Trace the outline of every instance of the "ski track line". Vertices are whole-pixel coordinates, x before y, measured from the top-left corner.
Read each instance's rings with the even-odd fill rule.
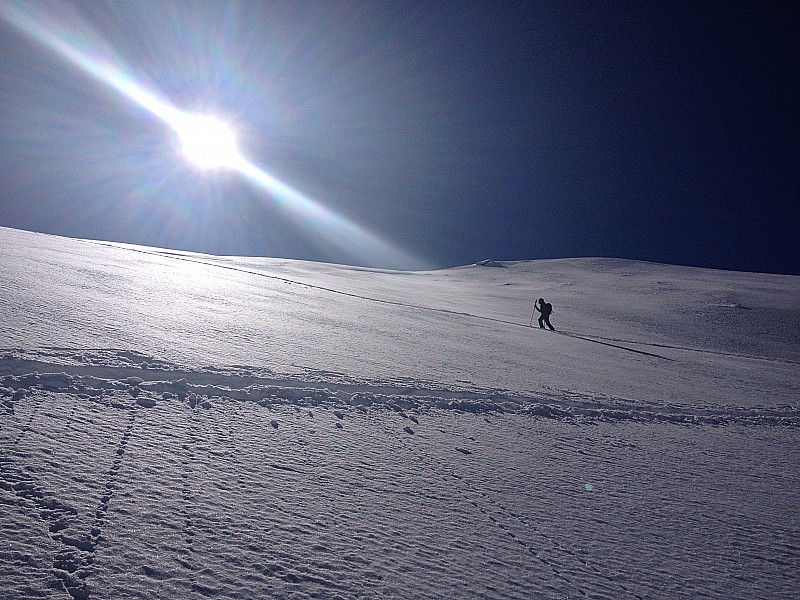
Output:
[[[728,357],[791,364],[800,365],[800,361],[783,358],[769,357],[748,355],[709,349],[701,349],[692,347],[640,341],[591,335],[586,334],[585,338],[580,338],[594,341],[605,340],[609,342],[614,342],[648,346],[659,348],[707,354]],[[576,337],[580,336],[571,332],[559,332]]]
[[[473,483],[463,476],[458,474],[455,469],[443,467],[429,455],[427,451],[415,444],[412,453],[422,456],[432,471],[437,473],[444,481],[453,480],[458,482],[462,488],[459,492],[462,496],[466,500],[525,550],[549,568],[557,577],[573,587],[584,597],[589,597],[588,593],[559,570],[556,565],[539,554],[534,545],[526,541],[522,537],[474,499],[474,495],[480,495],[484,500],[492,505],[509,520],[517,521],[529,528],[563,554],[567,555],[570,559],[575,560],[630,596],[639,600],[646,599],[614,579],[600,568],[589,562],[551,536],[541,531],[535,524],[531,523],[525,518],[510,511],[492,498],[484,491],[476,488]],[[388,431],[388,427],[384,423],[383,427]],[[472,498],[464,489],[472,493]],[[403,443],[408,447],[407,442]]]
[[[130,409],[127,426],[117,446],[116,456],[106,477],[105,490],[96,509],[88,535],[72,537],[60,532],[69,528],[78,514],[76,509],[59,501],[50,494],[40,489],[35,480],[14,465],[12,458],[0,457],[0,487],[14,492],[17,497],[33,505],[48,528],[49,537],[60,545],[52,560],[52,574],[62,585],[64,590],[75,600],[87,600],[90,596],[85,579],[87,575],[86,569],[93,563],[95,550],[101,539],[103,526],[109,503],[116,487],[117,476],[135,420],[135,409]],[[13,444],[14,452],[27,432],[33,431],[32,422],[38,414],[42,400],[38,393],[33,401],[34,407]],[[76,409],[73,405],[67,416],[65,428],[71,428]]]
[[[88,243],[150,255],[199,264],[206,266],[231,270],[310,288],[359,299],[366,301],[477,319],[519,327],[535,329],[532,325],[471,313],[408,303],[372,297],[299,281],[286,277],[266,273],[232,265],[227,265],[179,255],[116,245],[111,243],[89,240],[80,240]],[[770,357],[754,356],[722,351],[667,344],[612,338],[585,334],[579,334],[566,330],[556,330],[553,332],[585,341],[599,344],[668,361],[675,362],[675,360],[664,356],[624,347],[609,342],[627,343],[637,345],[643,345],[666,349],[685,351],[729,357],[800,365],[800,361]]]
[[[107,474],[103,493],[97,506],[88,536],[81,540],[75,540],[68,538],[59,538],[64,544],[75,546],[80,552],[69,549],[62,550],[54,560],[54,568],[60,570],[59,575],[71,596],[77,600],[90,599],[90,594],[85,578],[77,578],[72,574],[80,569],[84,569],[90,566],[94,560],[94,554],[98,545],[102,540],[102,533],[111,500],[117,488],[118,474],[123,462],[127,445],[135,425],[136,417],[136,408],[131,406],[128,410],[128,421],[124,431],[117,445],[113,462]]]
[[[105,490],[95,511],[89,535],[66,538],[59,532],[68,527],[77,514],[75,509],[56,500],[25,473],[14,465],[13,457],[0,457],[0,486],[13,491],[21,499],[35,506],[49,529],[51,538],[65,546],[56,553],[53,562],[53,572],[74,599],[88,598],[89,594],[81,572],[91,565],[95,548],[102,543],[102,531],[109,505],[116,490],[120,469],[126,454],[126,447],[137,422],[138,411],[147,409],[110,402],[102,404],[112,410],[121,408],[127,412],[127,423],[116,447],[116,455],[106,475]],[[507,509],[448,463],[441,466],[424,447],[416,443],[413,436],[405,436],[400,433],[399,442],[412,454],[427,462],[430,469],[444,480],[456,482],[460,495],[532,556],[547,566],[560,579],[576,589],[586,598],[591,594],[583,591],[567,576],[562,573],[558,563],[539,555],[536,544],[521,537],[518,530],[507,524],[517,522],[527,527],[546,541],[561,554],[581,563],[585,567],[638,600],[644,600],[623,584],[616,581],[599,567],[589,563],[554,537],[538,529],[533,522]],[[191,467],[197,459],[195,449],[200,439],[196,419],[198,402],[193,403],[191,393],[185,406],[187,422],[183,476],[183,486],[185,537],[189,559],[187,569],[195,569],[194,541],[196,502],[192,487]],[[43,401],[43,394],[36,389],[20,388],[25,390],[23,397],[29,398],[31,411],[16,437],[16,445],[30,432]],[[391,421],[382,420],[380,427],[395,438],[399,431],[390,427]],[[242,399],[227,398],[227,409],[236,410],[242,406]],[[75,409],[74,405],[68,412],[69,416],[64,428],[74,428]],[[69,393],[74,395],[76,391],[68,387],[58,390],[46,389],[47,394]],[[232,432],[231,414],[226,410],[228,432]],[[192,590],[202,594],[202,588],[196,588],[193,581]],[[415,417],[411,417],[412,423],[419,424]],[[406,413],[394,409],[401,417]],[[227,440],[235,446],[235,440]]]
[[[402,307],[482,320],[518,327],[538,329],[531,325],[488,316],[442,308],[419,305],[384,299],[348,292],[325,286],[299,281],[286,277],[266,273],[232,265],[228,265],[172,254],[128,247],[90,240],[84,242],[155,256],[199,264],[206,266],[230,270],[315,289],[367,301]],[[666,344],[613,338],[577,333],[567,330],[555,330],[556,333],[577,339],[672,362],[676,360],[661,355],[628,348],[610,342],[626,343],[673,350],[677,350],[721,356],[800,365],[800,361],[770,357],[746,355],[736,353]]]
[[[180,256],[115,245],[107,243],[84,240],[90,243],[136,252],[152,256],[164,257],[187,262],[249,274],[287,283],[367,301],[417,310],[421,310],[456,316],[472,318],[514,326],[535,329],[529,325],[513,322],[498,318],[441,308],[432,307],[384,299],[348,292],[325,286],[294,280],[286,277],[275,275],[231,265],[227,265],[195,259],[185,256]],[[674,362],[675,360],[656,354],[628,348],[556,330],[555,333],[559,333],[578,339],[664,360]]]
[[[535,524],[531,523],[523,516],[515,514],[499,503],[482,490],[476,490],[481,496],[508,517],[519,522],[532,529],[540,536],[548,541],[557,549],[577,561],[600,577],[620,588],[625,592],[638,600],[645,600],[642,596],[633,591],[623,584],[614,580],[611,576],[593,564],[589,562],[551,536],[541,531]],[[517,539],[513,532],[498,521],[483,509],[478,507],[483,512],[502,529],[506,531],[513,537]],[[523,541],[519,540],[520,544],[533,554],[538,557],[533,548]],[[451,477],[460,480],[464,478],[454,472]],[[472,484],[464,479],[464,481],[468,488],[473,489]],[[472,501],[474,505],[479,506],[476,502]],[[539,557],[544,563],[546,561]]]
[[[606,580],[637,600],[645,600],[645,598],[614,579],[600,568],[583,558],[553,537],[545,533],[523,516],[515,514],[497,501],[484,491],[478,488],[467,478],[458,474],[454,468],[449,468],[445,475],[457,481],[474,494],[480,495],[484,500],[492,505],[509,520],[517,521],[528,527],[550,543],[555,548],[572,559],[577,561],[600,577]],[[556,574],[569,583],[554,566],[537,552],[534,546],[523,540],[521,536],[505,525],[466,494],[461,493],[465,498],[527,551],[549,567]],[[432,470],[438,470],[440,467],[424,449],[420,447],[420,451],[428,462]],[[586,592],[575,586],[582,595],[586,596]]]
[[[194,407],[187,407],[187,411],[182,411],[186,416],[185,425],[184,442],[181,446],[183,453],[181,460],[181,509],[183,520],[183,534],[187,558],[184,562],[176,557],[176,561],[182,566],[189,571],[189,581],[191,592],[197,592],[196,565],[196,553],[194,544],[195,528],[193,517],[197,515],[196,502],[191,484],[192,468],[196,458],[194,449],[198,441],[197,426],[195,422]]]
[[[464,487],[473,492],[472,486],[464,478],[453,473],[443,473],[427,453],[415,446],[410,452],[424,458],[428,464],[429,468],[434,472],[444,481],[450,481],[454,479],[460,484],[459,494],[470,504],[476,508],[483,516],[488,518],[494,525],[498,527],[516,543],[520,545],[523,549],[551,570],[556,577],[576,590],[583,597],[588,597],[587,593],[575,582],[565,575],[554,565],[538,553],[532,545],[526,542],[519,536],[503,525],[466,493]],[[406,428],[406,433],[410,433],[410,428]],[[403,443],[408,448],[409,444]]]
[[[72,507],[62,503],[51,497],[37,485],[35,481],[14,465],[11,457],[0,457],[0,487],[14,493],[17,498],[25,504],[32,505],[48,529],[49,536],[53,541],[66,544],[57,532],[64,528],[70,520],[77,516],[77,511]],[[70,548],[63,548],[57,552],[53,559],[52,576],[63,585],[63,590],[69,592],[73,598],[88,598],[88,595],[80,595],[85,592],[85,587],[79,587],[81,582],[74,581],[69,570],[75,564],[74,572],[80,565],[69,561]]]
[[[17,397],[18,399],[22,399],[27,396],[34,396],[33,403],[33,408],[28,416],[23,427],[19,431],[13,443],[15,451],[25,433],[32,430],[32,422],[38,415],[42,402],[42,396],[39,394],[31,394],[30,390],[26,388],[19,388],[15,393],[13,397]]]

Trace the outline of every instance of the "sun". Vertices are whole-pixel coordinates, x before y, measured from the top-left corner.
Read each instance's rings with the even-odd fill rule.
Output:
[[[214,116],[183,113],[172,124],[179,137],[184,158],[189,162],[202,169],[234,168],[243,160],[237,148],[235,132],[224,122]]]

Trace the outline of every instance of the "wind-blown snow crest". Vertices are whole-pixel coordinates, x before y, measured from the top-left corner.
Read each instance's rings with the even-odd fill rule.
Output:
[[[289,404],[306,407],[354,406],[362,410],[371,407],[419,413],[438,409],[477,413],[510,413],[584,423],[607,421],[665,422],[715,425],[732,424],[766,426],[800,426],[800,408],[789,404],[748,407],[723,407],[712,405],[657,405],[596,394],[590,395],[568,391],[523,395],[506,390],[484,390],[467,386],[446,386],[418,381],[371,383],[321,381],[281,380],[258,375],[241,368],[187,371],[165,361],[127,351],[94,351],[77,354],[68,350],[51,349],[45,352],[7,351],[0,359],[3,371],[21,373],[0,378],[0,396],[16,397],[37,389],[54,392],[77,393],[88,398],[99,398],[108,391],[128,390],[140,405],[151,407],[158,401],[179,400],[206,407],[215,399],[255,402],[262,406]],[[13,404],[7,400],[6,406],[13,409]]]

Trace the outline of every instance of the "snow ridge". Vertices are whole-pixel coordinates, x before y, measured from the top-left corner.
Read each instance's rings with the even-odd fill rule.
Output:
[[[525,395],[504,390],[485,390],[416,382],[412,385],[387,382],[317,382],[270,379],[241,367],[235,370],[216,369],[188,371],[166,361],[128,351],[51,351],[39,359],[60,359],[61,365],[34,359],[39,353],[20,350],[6,350],[0,359],[3,372],[21,373],[0,378],[0,395],[8,410],[13,410],[14,399],[37,389],[53,392],[70,393],[120,407],[115,392],[126,392],[133,402],[147,409],[164,401],[185,401],[193,408],[198,405],[207,409],[216,398],[252,402],[265,407],[273,405],[291,405],[301,407],[325,407],[350,406],[364,412],[369,408],[382,408],[402,412],[449,410],[472,413],[501,412],[574,422],[603,422],[677,423],[715,425],[781,426],[800,427],[800,408],[788,404],[750,407],[687,405],[655,405],[636,401],[566,390],[544,394]],[[138,362],[148,367],[114,366],[121,359]]]

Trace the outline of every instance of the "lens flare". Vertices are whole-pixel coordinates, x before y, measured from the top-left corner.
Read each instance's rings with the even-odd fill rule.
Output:
[[[184,114],[176,118],[173,125],[180,139],[184,158],[203,169],[215,169],[223,167],[236,168],[243,160],[236,146],[236,138],[233,131],[227,124],[215,117],[203,115]]]
[[[427,264],[411,254],[389,243],[315,200],[304,195],[254,164],[238,152],[235,133],[224,122],[213,116],[187,113],[176,108],[169,102],[137,82],[131,73],[127,72],[111,46],[86,23],[75,15],[59,19],[57,14],[47,12],[33,4],[1,2],[0,17],[66,61],[92,76],[160,119],[175,131],[180,141],[182,152],[186,160],[202,169],[231,169],[240,173],[268,193],[269,198],[265,198],[302,225],[315,237],[324,239],[341,253],[356,261],[379,262],[391,268],[412,269],[427,268]]]

